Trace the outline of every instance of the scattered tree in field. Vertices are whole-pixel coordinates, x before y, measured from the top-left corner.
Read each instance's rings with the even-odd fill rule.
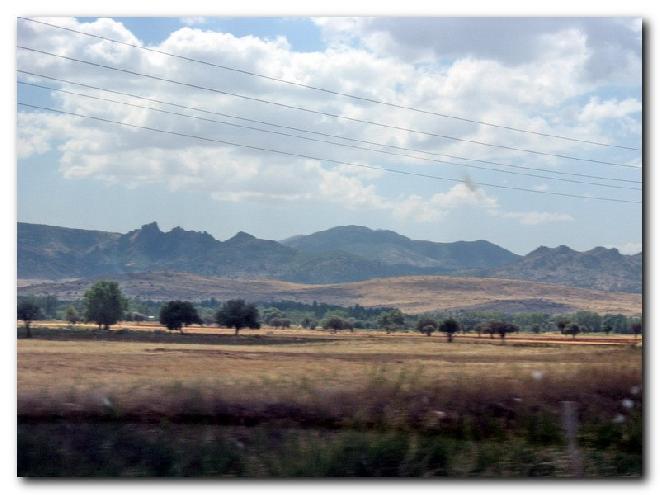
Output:
[[[619,314],[608,314],[603,317],[603,327],[604,331],[606,326],[612,329],[610,330],[615,333],[627,333],[629,329],[628,328],[628,319],[625,315]]]
[[[418,332],[425,334],[429,336],[439,328],[437,322],[431,319],[426,318],[424,319],[420,319],[417,323],[416,328]]]
[[[638,321],[634,321],[630,326],[630,328],[633,334],[637,336],[641,335],[642,329],[642,323]]]
[[[581,329],[579,325],[573,323],[569,325],[561,332],[564,334],[568,335],[572,335],[572,338],[575,339],[575,336],[579,333],[581,333]]]
[[[488,331],[490,334],[491,338],[493,338],[494,334],[498,334],[503,342],[508,333],[518,332],[519,328],[515,325],[506,322],[500,321],[491,321],[488,325]]]
[[[565,319],[559,319],[556,321],[556,325],[559,330],[561,334],[564,334],[566,328],[570,323],[571,322]]]
[[[84,293],[85,314],[86,320],[95,322],[98,326],[108,330],[110,325],[116,324],[122,317],[127,305],[127,301],[122,294],[117,282],[111,281],[98,281],[89,289]]]
[[[574,314],[573,318],[574,322],[584,330],[591,332],[597,332],[601,331],[602,325],[602,317],[597,313],[589,311],[579,311]]]
[[[315,320],[308,318],[304,318],[301,323],[301,326],[306,329],[309,329],[314,330],[318,324]]]
[[[337,331],[345,329],[347,322],[340,317],[336,316],[330,316],[323,322],[322,326],[324,330],[329,330],[333,333],[336,333]]]
[[[291,320],[290,320],[286,318],[271,318],[269,322],[269,324],[275,328],[287,329],[290,328],[291,324]]]
[[[23,321],[26,332],[26,336],[31,339],[31,330],[30,326],[33,321],[39,319],[41,316],[41,310],[39,306],[33,301],[25,300],[18,303],[17,308],[17,318]]]
[[[176,301],[170,301],[161,307],[159,322],[170,330],[178,330],[183,332],[183,327],[193,324],[202,324],[202,321],[196,309],[191,302],[175,300]]]
[[[445,333],[447,338],[447,342],[452,343],[454,334],[459,331],[460,327],[458,323],[455,319],[451,319],[446,319],[441,323],[439,327],[439,331]]]
[[[378,320],[378,325],[386,330],[386,333],[391,333],[395,330],[403,328],[405,325],[405,318],[402,312],[396,308],[381,315]]]
[[[268,307],[263,310],[262,317],[263,321],[267,324],[275,327],[278,326],[272,322],[275,320],[280,320],[286,318],[285,314],[277,308],[273,307]]]
[[[608,336],[613,329],[611,324],[607,322],[603,324],[602,329],[604,333],[606,333]]]
[[[490,327],[488,323],[486,322],[481,322],[475,326],[475,330],[477,331],[479,339],[480,338],[481,338],[482,333],[490,333],[491,338],[493,338],[493,332],[490,331]]]
[[[81,320],[80,316],[76,310],[74,306],[68,306],[65,313],[65,317],[68,322],[72,325],[74,325],[80,321]]]
[[[245,328],[257,329],[260,328],[259,317],[259,312],[254,304],[248,304],[243,300],[230,300],[224,303],[221,308],[216,314],[216,321],[218,325],[235,329],[235,335],[239,334],[240,329]]]

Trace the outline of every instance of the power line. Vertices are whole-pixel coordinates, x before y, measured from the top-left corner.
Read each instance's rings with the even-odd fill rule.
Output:
[[[408,106],[332,90],[303,83],[270,76],[260,73],[189,57],[110,38],[43,21],[39,21],[31,18],[19,17],[19,19],[86,36],[146,51],[160,54],[190,62],[202,64],[207,66],[255,77],[334,95],[400,109],[408,110],[419,113],[449,119],[522,133],[564,140],[572,142],[635,151],[639,151],[639,148],[575,138],[556,134],[552,134],[509,126],[421,109],[416,107]]]
[[[610,166],[637,169],[642,168],[633,165],[578,157],[509,146],[468,139],[459,138],[454,136],[444,135],[366,120],[326,112],[249,96],[190,83],[178,81],[135,71],[128,69],[111,66],[90,61],[71,57],[33,48],[18,45],[17,48],[79,63],[145,78],[211,92],[257,102],[329,117],[351,121],[390,129],[403,131],[458,142],[470,143],[491,148],[496,148],[519,152],[523,152],[538,155],[592,163]]]
[[[473,168],[490,172],[496,172],[517,175],[529,176],[546,180],[553,180],[578,184],[585,184],[615,189],[624,189],[641,190],[641,188],[616,186],[608,184],[555,177],[551,177],[528,173],[482,167],[468,164],[460,164],[441,160],[425,158],[416,156],[374,149],[348,144],[344,144],[322,139],[318,139],[245,125],[176,112],[100,97],[22,81],[16,81],[21,84],[80,97],[88,98],[99,101],[103,101],[166,114],[240,128],[252,130],[259,132],[279,135],[301,139],[314,142],[319,142],[366,151],[382,153],[395,156],[401,156],[446,165]]]
[[[95,120],[100,122],[160,133],[167,134],[199,140],[206,142],[222,144],[292,157],[313,160],[321,163],[326,162],[342,165],[364,168],[398,174],[459,183],[465,183],[465,180],[438,176],[376,166],[312,156],[300,153],[292,153],[271,148],[267,148],[200,136],[127,123],[109,119],[35,105],[19,101],[18,105],[38,110],[44,110],[64,115],[74,116],[80,118]],[[506,186],[481,182],[472,182],[472,184],[481,186],[507,190],[515,190],[533,193],[592,200],[606,201],[620,203],[641,204],[641,202],[613,198],[581,195],[548,191],[542,191],[514,186]]]
[[[640,181],[560,171],[556,170],[495,162],[489,160],[473,159],[455,155],[432,152],[424,150],[393,145],[361,139],[352,138],[340,135],[327,133],[278,124],[266,121],[252,119],[241,116],[208,110],[200,107],[183,105],[176,103],[110,89],[36,73],[18,69],[19,73],[94,90],[125,96],[164,105],[168,105],[178,108],[195,111],[207,114],[220,116],[281,129],[284,129],[331,138],[395,149],[399,151],[406,151],[467,161],[526,170],[545,172],[561,175],[566,175],[584,178],[613,181],[625,183],[642,184]],[[357,147],[357,149],[364,149],[376,152],[382,152],[381,150]],[[323,140],[326,142],[340,146],[347,146],[340,143],[335,143]],[[418,159],[422,158],[404,154],[399,156],[408,156]],[[44,87],[44,89],[58,90],[59,89]],[[302,136],[294,136],[303,139],[309,139]],[[21,84],[30,84],[24,82]]]

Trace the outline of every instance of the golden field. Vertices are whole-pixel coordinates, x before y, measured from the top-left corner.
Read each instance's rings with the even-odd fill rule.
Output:
[[[360,282],[315,285],[269,280],[244,280],[177,273],[139,273],[115,278],[127,296],[150,300],[172,300],[176,299],[197,300],[215,298],[219,300],[242,298],[252,301],[281,301],[286,300],[310,303],[314,301],[345,306],[357,304],[367,307],[395,306],[406,313],[417,314],[425,312],[464,309],[480,310],[486,304],[490,310],[510,312],[506,307],[513,303],[522,311],[539,311],[553,313],[587,310],[602,313],[642,314],[642,294],[602,291],[520,280],[484,278],[436,276],[412,276],[372,279]],[[52,294],[63,300],[78,300],[95,280],[82,279],[78,280],[44,283],[40,281],[19,281],[19,294]]]
[[[363,385],[378,371],[393,376],[402,373],[415,373],[418,379],[444,384],[478,381],[485,378],[508,381],[525,379],[540,372],[546,377],[577,376],[601,371],[610,373],[617,369],[641,374],[641,340],[631,336],[586,335],[575,339],[557,334],[522,334],[509,336],[504,343],[486,336],[458,335],[454,343],[448,344],[442,334],[428,336],[412,333],[388,333],[372,331],[334,334],[316,330],[245,330],[236,338],[232,330],[212,328],[187,328],[184,334],[166,332],[155,325],[122,325],[107,332],[97,331],[91,326],[79,325],[70,332],[65,324],[52,322],[34,326],[35,337],[31,339],[20,338],[17,343],[18,395],[59,393],[75,389],[122,395],[174,383],[199,386],[210,386],[257,394],[264,390],[281,387],[295,387],[303,383],[316,388],[354,389]]]

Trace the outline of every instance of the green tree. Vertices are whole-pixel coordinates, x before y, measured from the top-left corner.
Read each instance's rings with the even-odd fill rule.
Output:
[[[317,321],[306,317],[307,318],[302,319],[301,326],[306,329],[310,329],[314,330],[318,324]]]
[[[581,333],[581,329],[579,325],[574,323],[573,323],[563,330],[565,331],[561,332],[568,335],[572,335],[572,338],[575,339],[576,335],[579,333]]]
[[[634,335],[639,336],[642,332],[642,325],[641,321],[633,321],[630,326],[630,329]]]
[[[576,324],[590,332],[600,332],[602,327],[602,317],[597,313],[589,311],[577,311],[574,316],[573,319]]]
[[[84,293],[85,316],[86,320],[95,322],[101,328],[108,330],[110,325],[116,324],[122,317],[128,305],[128,301],[124,297],[117,283],[113,281],[98,281],[89,289]]]
[[[418,320],[415,330],[430,337],[433,332],[437,331],[438,327],[437,322],[431,319],[425,318]]]
[[[291,320],[286,318],[282,318],[278,317],[279,318],[271,318],[269,324],[275,328],[287,329],[290,328],[291,324]]]
[[[449,318],[451,319],[446,319],[441,323],[439,327],[439,331],[445,333],[447,338],[447,342],[452,343],[454,334],[459,331],[460,327],[458,323],[455,319]]]
[[[165,326],[170,330],[178,330],[183,332],[183,327],[193,324],[202,324],[202,321],[196,309],[191,302],[176,300],[174,301],[170,301],[161,307],[159,320],[161,324]]]
[[[386,330],[388,334],[395,330],[403,328],[405,325],[405,317],[401,311],[397,309],[393,309],[382,314],[378,319],[378,326]]]
[[[269,325],[276,326],[278,325],[273,324],[273,320],[278,320],[282,319],[286,317],[285,313],[284,313],[277,308],[273,307],[268,307],[263,310],[262,314],[262,318],[265,323]]]
[[[555,323],[561,334],[564,334],[565,332],[566,327],[570,324],[570,321],[564,318],[558,318]]]
[[[218,325],[235,329],[235,335],[239,335],[240,329],[245,328],[257,329],[260,328],[259,317],[259,312],[254,304],[248,304],[241,299],[226,301],[216,313],[216,321]]]
[[[30,324],[35,320],[40,319],[41,315],[41,309],[34,301],[30,300],[22,300],[17,305],[17,318],[23,321],[26,331],[26,335],[28,338],[32,338]]]
[[[330,316],[324,320],[322,325],[323,329],[332,331],[332,333],[336,333],[337,331],[345,329],[347,324],[344,319],[338,316]]]
[[[73,325],[74,325],[81,320],[80,316],[76,309],[72,305],[68,306],[65,312],[65,317],[67,321]]]
[[[488,330],[492,339],[494,334],[498,334],[503,342],[508,333],[518,332],[519,328],[515,325],[507,322],[499,321],[491,321],[488,325]]]

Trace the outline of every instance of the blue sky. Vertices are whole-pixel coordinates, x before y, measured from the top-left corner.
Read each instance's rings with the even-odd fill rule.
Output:
[[[39,74],[236,116],[375,143],[366,148],[392,151],[395,146],[423,151],[400,156],[265,133],[19,85],[18,101],[145,126],[322,157],[324,162],[280,156],[18,107],[18,221],[125,232],[155,219],[165,230],[175,226],[206,231],[223,240],[241,229],[263,238],[280,239],[348,223],[395,230],[413,238],[443,241],[486,239],[522,254],[540,245],[567,245],[583,251],[597,245],[616,246],[629,253],[641,250],[641,205],[550,195],[556,193],[640,201],[639,181],[641,152],[540,137],[362,102],[191,63],[19,20],[18,44],[63,55],[296,106],[465,139],[582,158],[571,160],[453,141],[277,107],[131,76],[18,49],[17,68]],[[49,18],[50,23],[266,75],[452,115],[582,139],[641,147],[641,23],[635,19],[585,19],[207,18]],[[171,111],[170,107],[19,73],[19,80]],[[434,180],[336,164],[329,159],[453,179],[459,182]],[[176,110],[197,117],[210,115],[192,110]],[[439,153],[483,162],[437,157]],[[535,176],[510,174],[526,170]],[[539,190],[534,194],[510,188]]]

